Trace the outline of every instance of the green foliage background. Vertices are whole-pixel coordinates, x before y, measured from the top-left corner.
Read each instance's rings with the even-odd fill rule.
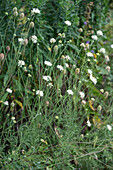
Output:
[[[113,24],[111,19],[113,14],[110,9],[111,5],[109,0],[75,0],[71,1],[67,0],[38,0],[19,1],[8,0],[4,1],[0,1],[0,19],[1,25],[0,32],[0,53],[4,53],[6,57],[0,77],[0,99],[1,103],[0,128],[0,138],[1,142],[0,147],[0,169],[44,169],[48,170],[71,169],[79,168],[84,169],[112,169],[113,151],[112,152],[113,144],[113,135],[112,131],[108,131],[106,127],[107,123],[112,125],[113,109],[113,102],[112,98],[113,92],[113,71],[112,52],[110,46],[112,42],[112,29]],[[100,28],[105,34],[105,36],[91,46],[97,52],[101,47],[105,47],[107,52],[110,57],[111,64],[110,62],[111,71],[109,74],[105,69],[106,64],[103,55],[97,56],[98,64],[91,60],[90,63],[86,62],[86,56],[84,51],[80,46],[81,42],[92,41],[91,37],[88,33],[88,30],[94,30],[95,34]],[[96,110],[90,108],[92,107],[87,103],[85,107],[81,106],[81,101],[79,97],[79,91],[82,90],[86,93],[86,100],[89,101],[93,96],[96,100],[93,106],[95,109],[101,103],[103,110],[102,114]],[[70,66],[65,74],[56,70],[55,67],[59,64],[65,65],[65,63],[60,56],[68,54],[71,58],[70,64],[67,60],[67,62]],[[29,41],[27,47],[18,44],[18,38],[28,38],[33,35],[36,35],[38,39],[37,45],[35,45]],[[95,72],[95,77],[98,77],[98,73],[101,72],[101,75],[98,79],[98,83],[96,86],[88,80],[87,71],[89,67]],[[52,76],[53,82],[53,88],[47,88],[47,84],[40,78],[45,74]],[[24,19],[22,20],[13,16],[13,7],[17,7],[18,11],[23,11],[25,15]],[[22,69],[17,66],[20,59],[25,61],[27,69],[27,73]],[[58,45],[58,52],[54,53],[54,45],[50,44],[50,38],[54,37],[56,40],[56,45]],[[44,97],[40,98],[34,94],[33,89],[39,90],[44,90]],[[31,16],[31,10],[34,8],[39,8],[42,14]],[[66,89],[75,89],[75,86],[77,89],[72,97],[66,94]],[[108,100],[99,90],[102,88],[110,94]],[[44,64],[44,60],[51,61],[53,65],[51,68],[47,68]],[[75,74],[75,69],[71,69],[73,65],[80,68],[81,74],[79,75]],[[87,118],[90,118],[91,122],[94,126],[90,128],[86,126]],[[13,89],[13,94],[9,95],[6,90],[9,86]],[[71,21],[72,25],[71,27],[66,27],[65,21],[67,20]],[[29,24],[31,21],[35,23],[35,27],[30,29],[29,28]],[[6,101],[8,99],[10,106],[5,107],[2,102]],[[57,34],[65,32],[66,38],[62,38]],[[6,46],[10,46],[10,52],[6,53]],[[94,123],[94,118],[100,126],[99,128]],[[15,102],[15,107],[11,107],[11,101]],[[16,123],[10,118],[15,115]],[[84,32],[80,33],[78,28],[83,28]],[[85,21],[89,22],[88,26],[83,25]],[[59,45],[59,40],[61,40],[63,45]],[[49,100],[49,106],[45,103]],[[32,64],[32,69],[28,66]],[[28,73],[33,76],[28,77]]]

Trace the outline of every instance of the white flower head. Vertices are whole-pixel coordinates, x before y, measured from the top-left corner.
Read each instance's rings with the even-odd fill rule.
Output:
[[[53,85],[54,84],[50,83],[46,86],[52,87]]]
[[[34,34],[32,37],[31,35],[31,39],[33,43],[37,43],[37,38]]]
[[[109,73],[110,71],[110,66],[108,66],[105,68]]]
[[[71,90],[67,90],[67,92],[69,95],[73,95],[73,91]]]
[[[71,22],[67,20],[66,22],[65,20],[65,24],[69,26],[71,26]]]
[[[36,95],[38,95],[42,97],[43,95],[43,91],[37,90],[36,93]]]
[[[64,57],[65,59],[70,60],[71,58],[70,59],[69,55],[68,55]]]
[[[91,124],[89,120],[87,122],[87,126],[90,127],[91,127]]]
[[[53,38],[51,38],[50,41],[50,43],[55,43],[57,41]]]
[[[92,74],[92,70],[88,69],[88,72],[91,76]]]
[[[93,57],[93,54],[90,52],[89,52],[85,54],[89,57]]]
[[[64,69],[61,65],[57,65],[57,68],[61,71],[65,70]]]
[[[52,81],[51,77],[49,76],[43,76],[43,79],[47,81]]]
[[[84,92],[79,92],[81,98],[83,99],[85,96]]]
[[[18,38],[18,40],[21,45],[24,44],[24,39],[20,38]]]
[[[112,129],[113,128],[109,125],[107,125],[107,128],[110,132]]]
[[[18,66],[21,67],[25,65],[25,62],[23,60],[19,60],[18,62]]]
[[[103,32],[100,30],[98,30],[97,33],[97,35],[102,36],[103,36]]]
[[[105,54],[105,50],[106,49],[102,48],[100,50],[101,53]]]
[[[69,65],[68,62],[67,64],[66,62],[65,65],[68,69]]]
[[[86,101],[84,100],[83,99],[81,103],[84,105],[86,104]]]
[[[9,88],[8,88],[5,90],[9,93],[12,93],[12,90]]]
[[[10,104],[8,103],[10,102],[6,101],[5,100],[4,105],[8,105],[7,106]]]
[[[51,62],[47,61],[45,61],[44,64],[48,66],[52,66]]]
[[[97,83],[97,79],[96,78],[91,75],[93,74],[90,74],[90,78],[93,83],[96,84]]]
[[[92,35],[91,38],[95,40],[99,39],[98,38],[96,35]]]
[[[113,48],[113,44],[111,44],[111,48]]]
[[[32,16],[35,12],[36,13],[40,14],[40,10],[37,8],[33,8],[33,10],[31,10],[31,11]]]
[[[80,46],[85,48],[86,47],[84,43],[81,43]]]

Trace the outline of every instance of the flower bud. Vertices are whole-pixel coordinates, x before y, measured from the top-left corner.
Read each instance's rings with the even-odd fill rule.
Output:
[[[100,104],[97,108],[98,111],[100,112],[102,110],[102,106]]]
[[[81,28],[80,27],[78,31],[80,32],[83,32],[83,29]]]
[[[109,92],[107,90],[104,94],[104,95],[106,99],[109,95]]]
[[[24,45],[26,46],[28,44],[28,40],[26,39],[24,39]]]
[[[84,105],[86,104],[86,101],[84,100],[83,99],[81,103]]]
[[[16,11],[13,13],[16,18],[18,16],[18,12]]]
[[[75,68],[77,69],[75,70],[78,75],[80,73],[80,69],[79,68]]]
[[[47,101],[45,102],[47,106],[49,105],[49,101]]]
[[[7,46],[6,49],[9,53],[10,50],[10,46]]]
[[[13,10],[13,12],[17,12],[17,7],[14,7]]]
[[[34,22],[30,22],[30,23],[29,27],[32,28],[34,27]]]
[[[32,65],[30,63],[29,68],[30,69],[32,69]]]
[[[0,55],[0,60],[3,60],[4,58],[4,54],[2,52]]]
[[[65,38],[65,33],[62,33],[62,38]]]
[[[24,18],[25,14],[24,16],[24,13],[20,13],[20,17],[21,19]]]

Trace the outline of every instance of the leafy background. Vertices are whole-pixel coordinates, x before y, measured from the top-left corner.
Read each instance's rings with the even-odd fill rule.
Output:
[[[113,151],[112,152],[113,145],[112,141],[113,137],[113,133],[106,128],[109,123],[112,127],[113,107],[113,101],[112,97],[113,93],[113,61],[113,51],[110,46],[113,41],[112,31],[113,26],[112,13],[113,4],[108,0],[76,0],[71,1],[67,0],[45,0],[19,1],[8,0],[4,1],[0,1],[0,19],[1,25],[0,32],[0,53],[5,53],[5,59],[0,62],[0,103],[1,107],[0,122],[0,136],[1,140],[0,149],[0,169],[45,169],[49,170],[64,169],[73,169],[77,168],[86,169],[92,169],[96,168],[107,169],[112,169]],[[90,40],[90,49],[86,51],[95,50],[95,60],[91,58],[89,62],[85,51],[79,44],[85,43]],[[95,35],[97,30],[103,30],[104,36],[99,38],[96,43],[90,38],[93,30]],[[91,82],[87,73],[88,68],[92,69],[98,81],[96,85]],[[52,76],[52,80],[53,88],[47,87],[47,83],[41,77],[45,75]],[[105,48],[108,55],[111,61],[106,63],[104,55],[99,52],[99,48]],[[14,17],[13,12],[13,7],[17,7],[19,14],[24,11],[25,17],[21,19],[20,16]],[[27,46],[20,45],[18,41],[19,37],[28,39]],[[83,91],[85,94],[86,106],[82,105],[82,100],[79,95],[79,91]],[[40,9],[41,13],[32,16],[30,11],[34,8]],[[26,68],[22,68],[18,67],[18,60],[24,60]],[[35,91],[39,89],[45,93],[42,98],[36,95]],[[33,44],[30,38],[33,34],[37,36],[37,44]],[[64,66],[65,72],[60,72],[56,67],[58,64]],[[48,67],[43,64],[45,60],[52,62],[52,67]],[[74,92],[74,96],[69,96],[66,91],[71,88]],[[99,89],[110,92],[108,98]],[[72,24],[69,28],[65,23],[66,20],[70,20]],[[13,91],[11,95],[5,90],[10,87]],[[35,23],[34,28],[29,28],[30,21]],[[50,43],[51,38],[57,39],[54,45]],[[72,60],[64,60],[63,57],[69,55]],[[105,69],[108,64],[111,68],[110,73]],[[87,120],[91,121],[91,127],[87,127]],[[10,102],[8,106],[2,103],[6,101]],[[100,104],[102,108],[101,112],[97,109]],[[65,33],[65,38],[58,34]],[[79,67],[80,73],[78,74],[76,70]],[[65,63],[68,63],[69,68],[66,68]],[[10,50],[5,49],[10,45]],[[95,102],[90,99],[95,97]],[[15,116],[15,121],[11,118]],[[83,32],[78,31],[82,28]],[[99,57],[96,53],[100,53]],[[86,26],[84,22],[88,23]],[[55,45],[57,46],[55,51]]]

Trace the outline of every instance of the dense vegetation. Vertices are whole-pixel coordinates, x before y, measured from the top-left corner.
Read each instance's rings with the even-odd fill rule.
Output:
[[[52,170],[91,169],[113,169],[113,103],[113,25],[112,12],[113,4],[108,0],[42,0],[27,0],[27,2],[23,0],[7,0],[5,1],[0,1],[1,12],[0,17],[1,28],[0,29],[0,120],[0,169],[32,169],[36,170],[41,169]]]

